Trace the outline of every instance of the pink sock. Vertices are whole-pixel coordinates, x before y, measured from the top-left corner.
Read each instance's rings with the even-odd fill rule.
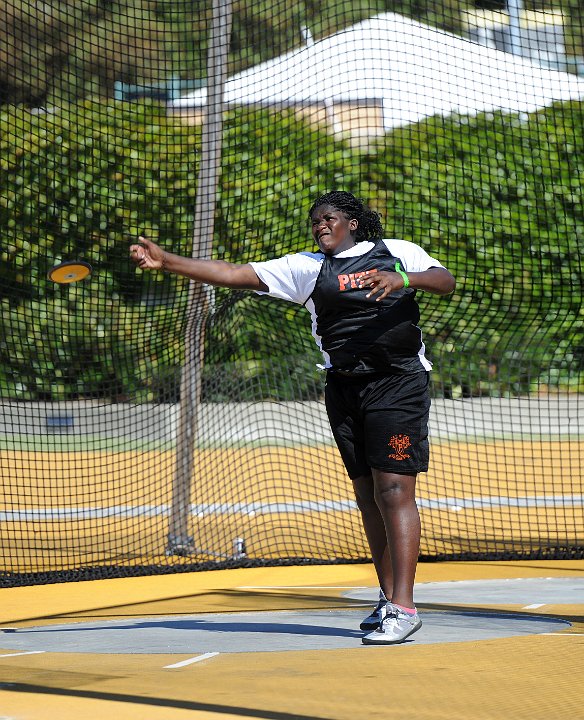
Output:
[[[396,603],[392,603],[407,613],[411,615],[415,615],[416,613],[416,608],[408,608],[403,606]]]

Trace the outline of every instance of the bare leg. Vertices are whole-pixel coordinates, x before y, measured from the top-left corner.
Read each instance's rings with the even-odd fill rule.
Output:
[[[379,584],[387,599],[392,599],[393,585],[391,560],[387,540],[387,535],[384,522],[375,498],[373,478],[369,475],[353,479],[353,486],[358,507],[361,513],[363,526],[368,542],[373,563],[379,580]]]
[[[386,531],[387,545],[389,547],[393,574],[393,592],[391,598],[395,603],[410,608],[414,607],[413,590],[420,543],[420,519],[415,498],[416,476],[401,475],[374,469],[373,474],[375,500]]]

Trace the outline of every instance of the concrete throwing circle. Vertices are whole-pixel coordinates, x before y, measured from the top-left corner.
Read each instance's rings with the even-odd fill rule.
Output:
[[[210,614],[86,622],[17,629],[0,633],[0,647],[4,649],[61,653],[170,654],[228,653],[359,648],[363,633],[357,627],[369,608],[358,610],[257,612]],[[424,625],[409,642],[425,644],[485,640],[563,631],[569,627],[571,623],[557,619],[499,613],[469,612],[429,612],[420,613]]]
[[[419,583],[415,585],[415,602],[419,604],[426,603],[448,604],[493,605],[497,604],[531,606],[549,604],[580,604],[584,597],[584,578],[543,577],[541,578],[520,578]],[[378,589],[360,588],[343,593],[343,597],[375,603],[378,599]]]

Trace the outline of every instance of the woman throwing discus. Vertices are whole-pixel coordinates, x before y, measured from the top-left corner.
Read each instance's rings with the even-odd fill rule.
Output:
[[[362,623],[363,644],[382,645],[400,643],[422,626],[414,603],[413,590],[420,543],[420,520],[415,497],[416,474],[428,470],[429,373],[431,366],[425,356],[416,297],[417,290],[445,296],[454,290],[455,280],[450,271],[420,247],[408,241],[383,238],[383,229],[378,215],[347,191],[336,191],[320,196],[309,209],[313,238],[320,251],[298,253],[267,261],[240,265],[218,260],[196,260],[169,253],[144,237],[129,249],[133,260],[141,269],[161,269],[207,284],[236,289],[248,289],[305,306],[311,314],[313,334],[323,356],[326,373],[325,404],[332,431],[353,486],[380,587],[378,604]]]

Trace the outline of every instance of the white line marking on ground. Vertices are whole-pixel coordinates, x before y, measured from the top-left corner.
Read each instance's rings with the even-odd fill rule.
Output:
[[[524,606],[522,609],[537,609],[545,606],[547,604],[543,603],[534,603],[536,604],[532,604]]]
[[[28,655],[37,654],[42,654],[46,652],[47,651],[25,651],[27,652],[22,652],[6,654],[0,655],[0,658],[8,658],[12,657]]]
[[[163,669],[172,669],[184,667],[210,658],[216,656],[220,654],[219,652],[209,652],[204,654],[175,663],[164,667]]]

